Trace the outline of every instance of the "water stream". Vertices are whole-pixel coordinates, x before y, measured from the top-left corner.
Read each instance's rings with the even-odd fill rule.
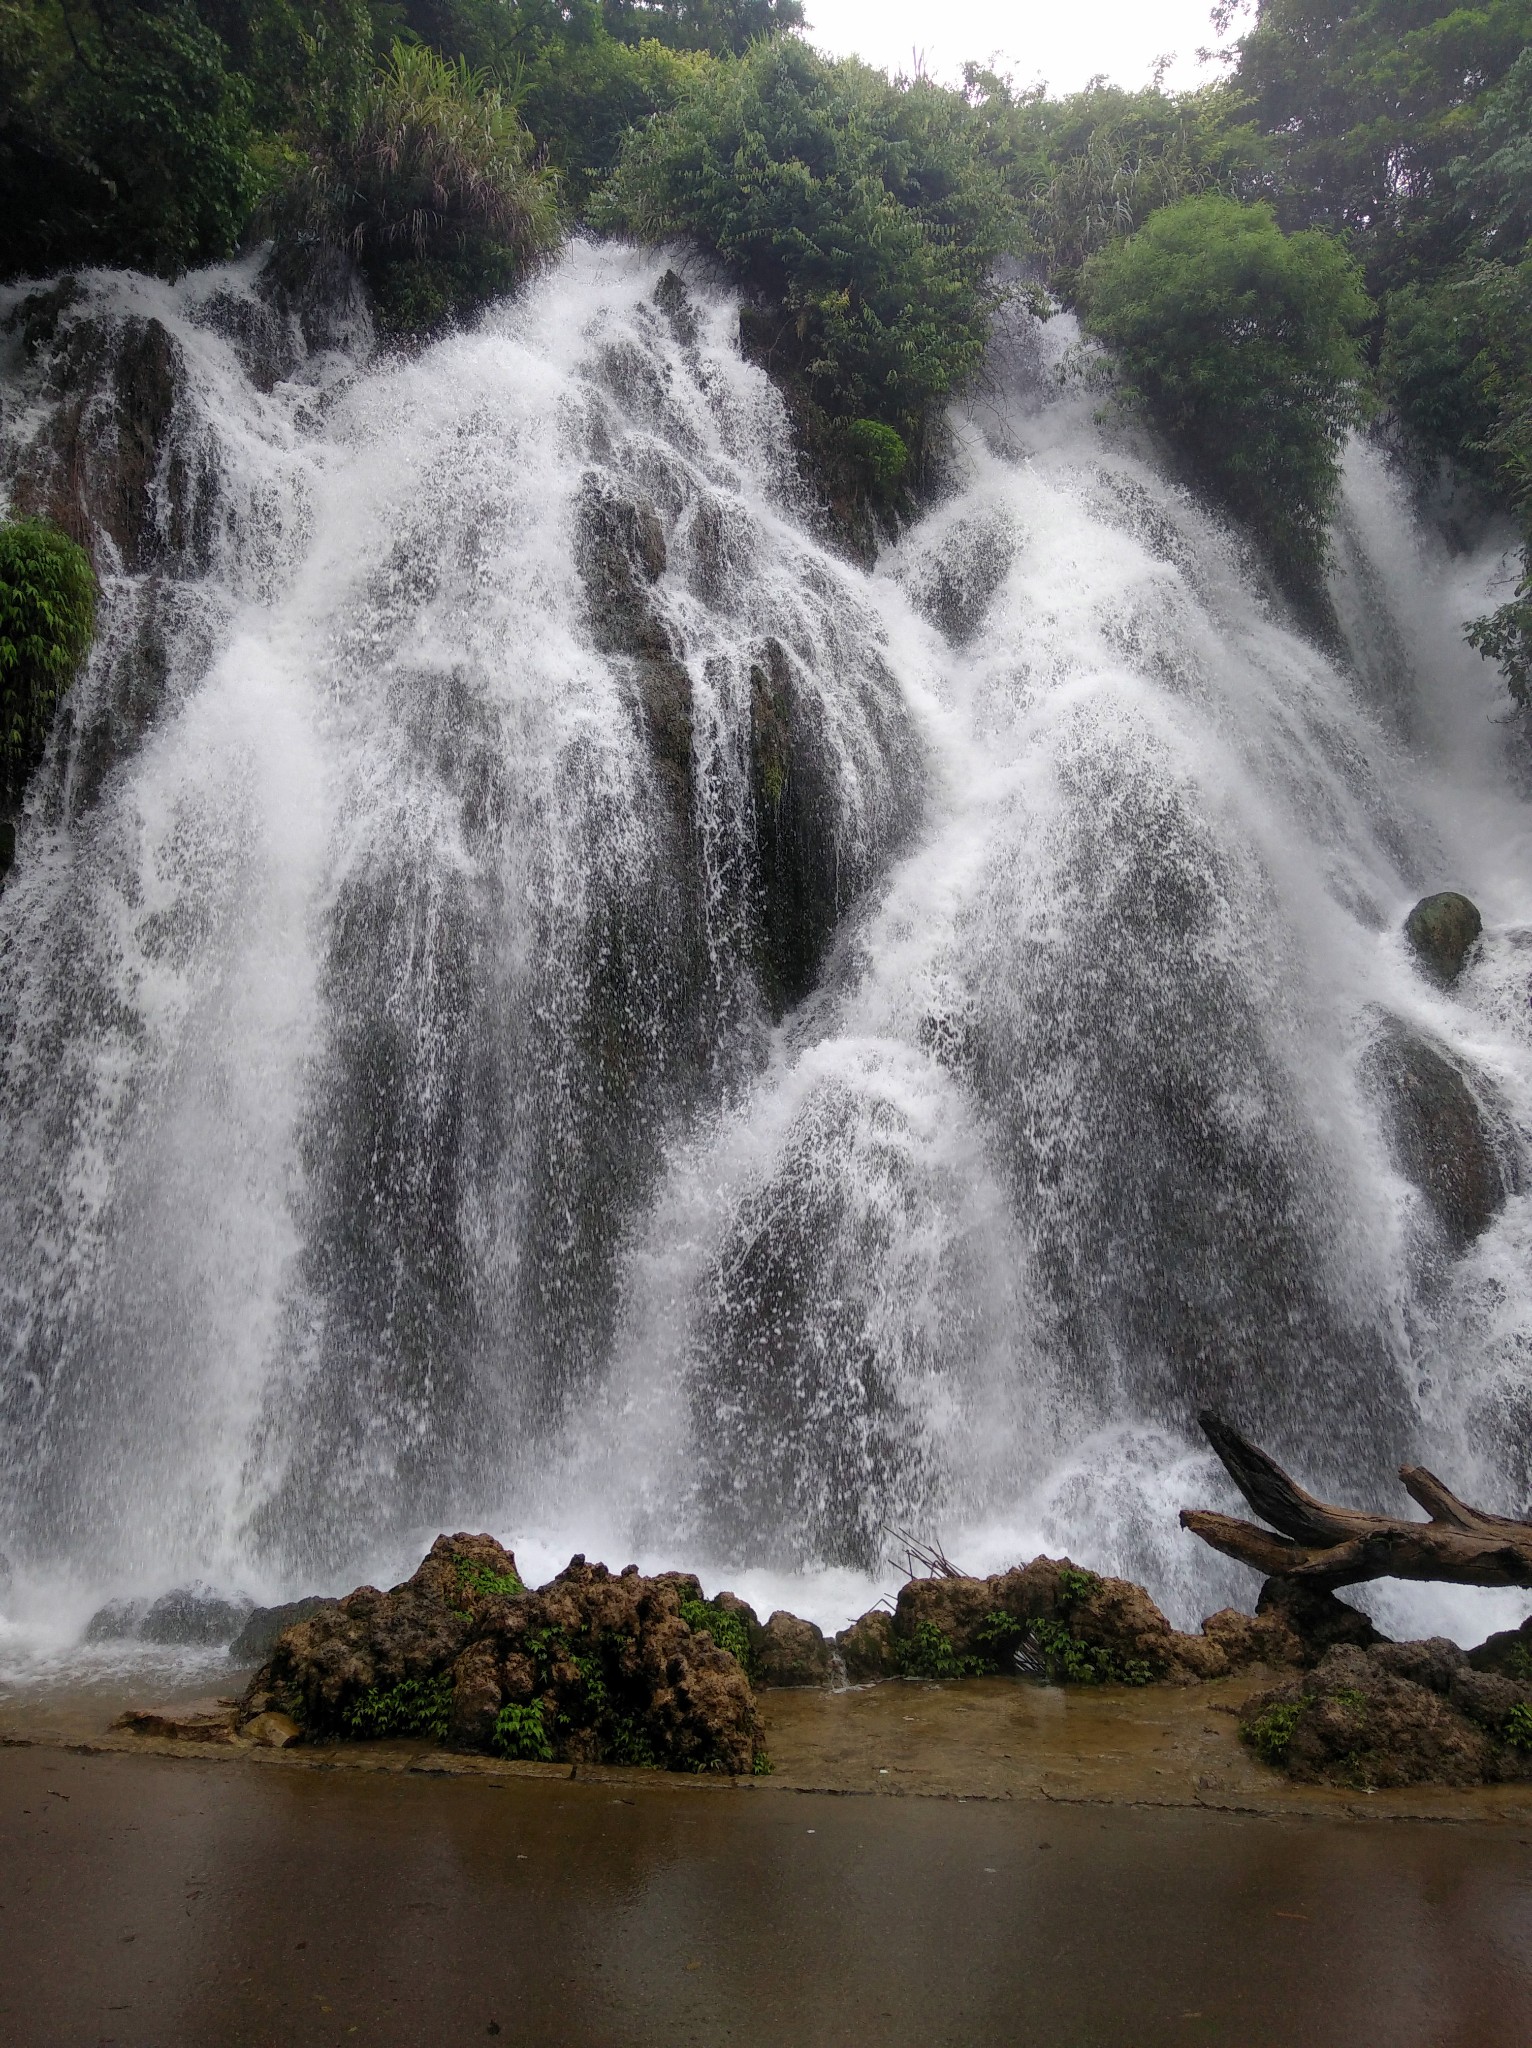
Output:
[[[1459,636],[1499,569],[1500,542],[1449,555],[1376,448],[1349,451],[1334,592],[1345,643],[1321,652],[1268,593],[1240,540],[1170,479],[1140,431],[1067,376],[1069,323],[1006,320],[982,392],[953,416],[952,488],[868,573],[820,539],[779,399],[738,351],[736,305],[706,274],[621,248],[576,245],[517,302],[408,361],[379,357],[356,309],[272,310],[249,263],[164,286],[100,274],[42,330],[11,320],[0,430],[13,495],[79,461],[119,475],[130,438],[111,380],[152,332],[171,386],[144,530],[96,517],[104,628],[32,792],[0,910],[0,1403],[0,1664],[59,1652],[101,1598],[200,1580],[266,1597],[399,1574],[440,1527],[493,1528],[542,1577],[574,1551],[675,1566],[838,1626],[891,1580],[889,1527],[933,1536],[972,1570],[1051,1550],[1144,1580],[1181,1622],[1256,1588],[1177,1529],[1176,1508],[1231,1498],[1194,1425],[1211,1399],[1323,1491],[1400,1506],[1393,1467],[1420,1458],[1484,1504],[1521,1512],[1529,1496],[1532,1227],[1521,1156],[1532,1134],[1532,810],[1500,683]],[[1510,1194],[1462,1250],[1399,1167],[1374,1051],[1389,1018],[1426,1037],[1468,1078]],[[1400,934],[1415,898],[1454,886],[1480,903],[1486,937],[1450,993],[1426,980]],[[1476,1638],[1508,1603],[1470,1594],[1379,1589],[1378,1613]]]

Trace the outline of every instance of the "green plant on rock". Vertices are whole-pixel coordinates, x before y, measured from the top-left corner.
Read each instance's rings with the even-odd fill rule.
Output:
[[[553,1761],[554,1751],[547,1727],[543,1703],[539,1700],[528,1704],[506,1704],[497,1715],[491,1737],[491,1746],[496,1754],[509,1759],[535,1761]]]
[[[1280,1766],[1284,1763],[1291,1740],[1301,1720],[1305,1708],[1313,1702],[1307,1698],[1296,1701],[1275,1703],[1267,1708],[1252,1722],[1241,1727],[1241,1738],[1271,1765]]]
[[[57,703],[72,682],[89,647],[94,629],[97,586],[86,552],[55,527],[41,519],[25,518],[0,524],[0,808],[16,798],[42,752]]]
[[[458,1560],[455,1568],[460,1585],[467,1591],[483,1597],[518,1597],[528,1590],[516,1572],[497,1573],[490,1566]]]
[[[931,1680],[951,1680],[980,1675],[989,1667],[980,1659],[959,1654],[948,1635],[934,1622],[927,1620],[918,1623],[910,1636],[895,1639],[895,1658],[901,1676]]]
[[[705,1631],[710,1634],[716,1646],[734,1656],[748,1678],[752,1675],[752,1654],[747,1624],[739,1613],[704,1600],[682,1600],[680,1607],[680,1616],[695,1633]]]
[[[1520,1703],[1511,1708],[1503,1725],[1503,1738],[1509,1745],[1519,1750],[1532,1752],[1532,1705]]]
[[[343,248],[356,258],[373,287],[376,315],[385,332],[423,333],[507,290],[558,235],[555,181],[535,159],[535,146],[516,109],[484,74],[421,45],[397,41],[347,117],[314,143],[309,161],[274,204],[280,230],[290,240]]]
[[[420,1736],[444,1739],[450,1722],[453,1690],[451,1676],[443,1674],[430,1678],[406,1680],[389,1689],[369,1688],[343,1717],[343,1732],[357,1739]]]

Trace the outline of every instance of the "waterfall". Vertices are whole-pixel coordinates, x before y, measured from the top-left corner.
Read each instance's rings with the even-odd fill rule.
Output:
[[[1387,1498],[1397,1462],[1420,1457],[1490,1504],[1520,1510],[1532,1479],[1526,1142],[1532,1126],[1532,813],[1497,677],[1459,639],[1494,570],[1494,547],[1449,557],[1376,449],[1349,451],[1327,645],[1289,618],[1239,537],[1173,480],[1143,432],[1069,377],[1071,323],[1007,315],[980,393],[953,413],[949,488],[869,571],[836,551],[798,474],[784,405],[739,349],[737,303],[695,262],[578,242],[516,301],[410,358],[382,355],[345,292],[300,303],[244,262],[166,286],[112,274],[3,294],[3,472],[13,503],[71,507],[103,570],[102,630],[30,794],[0,910],[0,1533],[21,1621],[199,1577],[272,1595],[398,1570],[438,1527],[492,1527],[537,1567],[577,1548],[702,1569],[838,1624],[882,1578],[890,1526],[934,1534],[971,1569],[1048,1548],[1143,1579],[1180,1620],[1255,1589],[1176,1529],[1175,1508],[1229,1498],[1194,1421],[1214,1401],[1328,1494]],[[1386,1048],[1406,1041],[1445,1067],[1482,1132],[1495,1213],[1457,1237],[1400,1162]],[[1426,980],[1400,932],[1416,897],[1453,886],[1481,903],[1486,937],[1450,993]]]

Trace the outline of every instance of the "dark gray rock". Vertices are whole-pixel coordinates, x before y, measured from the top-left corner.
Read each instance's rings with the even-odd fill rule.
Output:
[[[1272,1578],[1264,1582],[1257,1600],[1257,1617],[1280,1620],[1299,1642],[1305,1663],[1317,1664],[1330,1649],[1339,1646],[1367,1649],[1387,1641],[1365,1614],[1336,1597],[1334,1593],[1288,1579]]]
[[[87,1624],[82,1639],[87,1644],[134,1639],[138,1636],[140,1627],[150,1603],[142,1599],[118,1598],[107,1603],[95,1612]]]
[[[1532,1616],[1517,1629],[1495,1632],[1483,1643],[1468,1653],[1468,1662],[1475,1670],[1498,1673],[1518,1680],[1532,1680]]]
[[[155,1601],[145,1612],[137,1632],[141,1641],[168,1646],[214,1647],[230,1643],[253,1608],[250,1600],[242,1595],[229,1599],[198,1583],[170,1591]]]
[[[1377,1665],[1387,1672],[1444,1695],[1451,1694],[1457,1681],[1469,1668],[1466,1653],[1450,1639],[1435,1638],[1401,1643],[1380,1642],[1370,1652]]]
[[[1425,1037],[1396,1019],[1387,1019],[1368,1059],[1369,1076],[1387,1111],[1391,1146],[1400,1171],[1421,1190],[1451,1251],[1460,1253],[1489,1225],[1515,1186],[1514,1166],[1497,1147],[1485,1106],[1459,1067]]]
[[[1482,932],[1482,916],[1468,897],[1449,891],[1424,898],[1411,910],[1405,924],[1406,936],[1427,971],[1442,984],[1449,987],[1459,976],[1469,951]]]
[[[278,1637],[290,1627],[338,1604],[335,1599],[323,1596],[307,1596],[294,1601],[270,1607],[256,1607],[249,1612],[242,1627],[229,1646],[229,1659],[238,1664],[258,1664],[268,1656]]]

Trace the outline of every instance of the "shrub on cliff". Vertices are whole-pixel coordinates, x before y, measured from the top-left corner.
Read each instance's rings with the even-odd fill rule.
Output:
[[[1081,274],[1080,295],[1087,327],[1113,350],[1127,384],[1207,483],[1266,540],[1278,570],[1299,587],[1310,587],[1322,569],[1345,432],[1364,415],[1363,370],[1357,335],[1370,309],[1354,263],[1339,242],[1320,232],[1283,233],[1267,205],[1243,205],[1222,195],[1201,195],[1159,210],[1138,233],[1094,256]]]
[[[373,288],[380,327],[392,333],[419,333],[510,288],[528,264],[556,242],[558,227],[555,180],[535,161],[533,141],[515,109],[482,73],[420,45],[397,41],[373,78],[320,141],[276,207],[284,237],[344,248],[357,259]]]
[[[57,701],[69,686],[89,646],[94,628],[96,584],[88,556],[78,545],[44,520],[25,518],[0,525],[0,808],[13,803],[42,751]]]
[[[867,427],[890,429],[917,460],[933,410],[981,358],[997,293],[990,279],[995,259],[1019,237],[1017,218],[996,172],[983,160],[978,122],[962,97],[923,81],[897,82],[855,61],[832,62],[792,38],[780,38],[702,70],[681,102],[630,139],[599,214],[605,224],[653,241],[685,235],[713,253],[757,296],[758,316],[748,328],[759,354],[791,379],[835,425],[847,456],[863,463],[867,484],[889,489],[898,475],[895,441]]]

